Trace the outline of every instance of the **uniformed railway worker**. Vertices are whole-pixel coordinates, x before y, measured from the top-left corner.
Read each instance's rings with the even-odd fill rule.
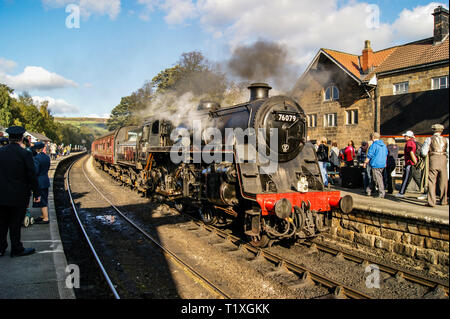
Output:
[[[28,204],[31,190],[36,194],[38,189],[38,182],[36,177],[34,163],[31,153],[20,146],[25,131],[24,127],[14,126],[7,129],[9,136],[10,144],[0,148],[0,256],[3,256],[8,245],[7,240],[7,234],[9,229],[11,245],[11,257],[30,255],[35,252],[35,248],[24,248],[20,239],[21,235],[21,226],[25,216],[27,204]],[[36,202],[40,201],[40,198],[35,198]]]
[[[436,185],[438,186],[441,205],[448,205],[447,196],[448,179],[447,166],[447,162],[449,154],[449,140],[441,135],[444,129],[444,126],[440,124],[436,124],[431,127],[435,135],[426,139],[422,148],[422,155],[424,156],[429,155],[429,167],[427,205],[425,206],[434,207],[436,204]]]
[[[36,142],[31,149],[37,153],[34,157],[34,162],[36,170],[37,180],[38,178],[39,195],[41,199],[39,203],[33,203],[33,208],[41,208],[42,216],[35,219],[36,224],[49,224],[48,211],[48,190],[50,186],[50,181],[48,175],[49,170],[50,166],[50,157],[43,152],[45,144],[41,142]]]

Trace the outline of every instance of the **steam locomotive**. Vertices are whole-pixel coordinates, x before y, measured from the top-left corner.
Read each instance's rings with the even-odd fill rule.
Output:
[[[348,214],[352,210],[353,202],[350,196],[341,197],[340,192],[325,189],[318,164],[314,146],[306,140],[306,116],[299,104],[291,98],[284,96],[269,97],[270,86],[264,83],[255,83],[249,86],[250,100],[244,103],[222,108],[215,102],[202,102],[197,109],[201,123],[208,123],[221,137],[212,139],[208,134],[196,135],[193,128],[187,122],[188,118],[176,125],[171,119],[153,117],[146,120],[143,125],[122,127],[95,140],[92,144],[91,152],[96,164],[115,178],[143,193],[161,200],[175,203],[177,208],[197,211],[205,224],[225,225],[234,221],[238,223],[254,246],[263,247],[283,238],[305,240],[327,230],[331,222],[331,212],[336,209]],[[179,128],[184,129],[184,142],[181,134],[173,134]],[[212,161],[212,150],[219,159]],[[237,136],[236,132],[244,133],[242,138]],[[255,140],[258,145],[256,154]]]

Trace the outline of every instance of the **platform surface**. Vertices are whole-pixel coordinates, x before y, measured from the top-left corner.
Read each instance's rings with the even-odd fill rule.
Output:
[[[362,189],[351,189],[333,185],[331,188],[341,191],[341,195],[352,195],[354,202],[354,208],[360,210],[384,214],[401,218],[409,218],[429,223],[436,223],[445,225],[449,225],[449,206],[442,206],[438,204],[434,207],[424,207],[427,203],[426,199],[419,199],[417,198],[424,195],[417,192],[406,192],[404,198],[399,198],[395,196],[398,192],[394,190],[394,194],[386,194],[385,198],[377,198],[376,195],[368,196],[364,194]]]
[[[52,160],[49,175],[51,182],[51,186],[49,190],[49,213],[50,223],[45,225],[32,225],[27,228],[22,227],[21,234],[21,239],[25,248],[35,248],[37,253],[27,256],[10,258],[10,243],[5,255],[0,258],[0,299],[75,299],[74,289],[66,287],[66,279],[69,274],[66,270],[67,263],[60,237],[54,203],[53,192],[53,177],[58,163],[65,158],[79,154],[80,153],[73,153],[70,155],[56,160]],[[41,215],[39,208],[33,208],[31,211],[33,217],[37,217]]]

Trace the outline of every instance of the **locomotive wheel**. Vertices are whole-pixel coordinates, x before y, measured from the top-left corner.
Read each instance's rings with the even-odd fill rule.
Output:
[[[199,207],[199,213],[200,217],[205,224],[208,225],[215,225],[217,222],[217,216],[215,213],[213,208],[209,206]]]
[[[264,248],[268,246],[270,241],[269,237],[267,235],[263,234],[262,235],[256,236],[250,236],[250,244],[255,247],[260,248]]]

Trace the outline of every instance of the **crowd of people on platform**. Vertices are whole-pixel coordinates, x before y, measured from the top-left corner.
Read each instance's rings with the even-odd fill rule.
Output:
[[[342,176],[343,167],[354,167],[360,169],[364,193],[370,197],[375,190],[378,190],[378,198],[384,198],[387,194],[393,194],[396,189],[392,176],[396,168],[400,149],[393,138],[388,138],[385,143],[380,137],[379,133],[373,132],[369,141],[363,141],[357,151],[352,140],[348,141],[346,148],[339,149],[337,143],[333,141],[330,151],[326,138],[322,138],[316,142],[317,157],[324,185],[328,187],[329,183],[333,183],[336,175]],[[449,140],[441,135],[444,129],[443,125],[435,124],[432,128],[434,134],[426,139],[423,145],[416,140],[413,131],[408,131],[403,134],[406,141],[404,149],[404,165],[401,185],[399,191],[395,196],[399,198],[403,198],[412,179],[414,180],[421,195],[418,199],[427,199],[427,206],[432,207],[436,206],[436,191],[439,195],[439,203],[447,206],[448,170],[449,148]]]
[[[49,224],[48,203],[48,192],[50,185],[48,174],[50,167],[51,159],[56,159],[61,156],[69,155],[72,149],[71,145],[66,146],[48,142],[33,141],[30,135],[24,136],[25,128],[18,126],[13,126],[5,130],[9,137],[0,136],[0,257],[4,255],[7,247],[7,235],[9,230],[11,246],[11,257],[24,256],[29,255],[35,252],[35,248],[24,248],[20,239],[21,235],[21,226],[28,211],[29,214],[30,198],[32,194],[32,207],[41,209],[41,216],[35,219],[35,224]]]

